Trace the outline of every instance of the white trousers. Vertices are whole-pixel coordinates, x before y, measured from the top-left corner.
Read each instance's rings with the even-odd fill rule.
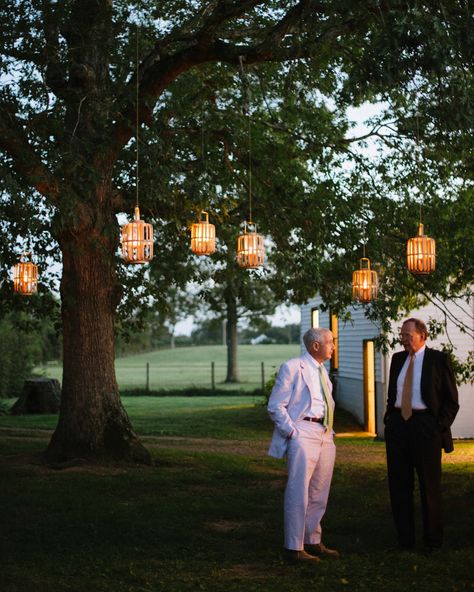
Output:
[[[316,544],[321,542],[322,529],[320,524],[326,509],[335,460],[336,448],[333,439],[333,432],[327,433],[322,424],[301,420],[296,423],[295,433],[289,443],[287,456],[288,478],[284,499],[284,548],[294,550],[302,550],[305,544]]]

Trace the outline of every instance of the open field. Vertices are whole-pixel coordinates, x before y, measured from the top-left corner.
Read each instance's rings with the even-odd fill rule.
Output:
[[[201,346],[160,350],[116,359],[116,373],[120,390],[141,389],[146,388],[146,368],[149,363],[149,386],[151,390],[170,389],[177,389],[194,386],[211,388],[211,362],[215,362],[215,383],[218,388],[235,389],[237,385],[222,385],[226,375],[226,362],[227,350],[225,346]],[[240,378],[239,389],[250,391],[261,387],[261,363],[264,363],[266,380],[270,377],[284,360],[300,354],[300,345],[242,345],[238,347],[238,363]],[[36,372],[61,381],[62,375],[62,366],[56,363],[35,369]]]
[[[446,504],[446,548],[438,555],[393,552],[394,539],[388,501],[383,444],[365,436],[346,413],[338,412],[336,424],[338,455],[328,511],[324,520],[325,542],[341,549],[342,559],[313,566],[287,566],[282,560],[282,500],[286,474],[284,461],[271,460],[266,454],[272,426],[263,407],[255,404],[251,397],[142,398],[132,397],[123,399],[132,421],[154,458],[154,467],[76,465],[59,471],[42,465],[38,452],[45,447],[57,418],[51,416],[17,417],[0,416],[0,454],[2,521],[0,544],[2,592],[49,591],[100,592],[275,591],[304,592],[308,590],[390,592],[466,592],[474,590],[472,567],[474,556],[472,529],[474,521],[474,441],[457,442],[454,453],[445,457],[444,485]]]

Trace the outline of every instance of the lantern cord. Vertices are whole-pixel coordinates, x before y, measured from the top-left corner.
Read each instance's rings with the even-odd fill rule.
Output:
[[[204,127],[204,110],[202,106],[201,111],[201,155],[202,159],[203,173],[207,172],[206,171],[206,163],[204,147],[205,146]]]
[[[424,193],[421,189],[424,184],[422,173],[421,157],[420,148],[420,128],[419,123],[420,111],[417,104],[415,115],[416,127],[416,145],[415,154],[416,176],[416,180],[418,187],[419,194],[419,198],[420,224],[421,222],[421,214],[423,199],[423,193]]]
[[[139,45],[138,41],[139,33],[139,26],[137,21],[136,30],[136,123],[136,189],[136,205],[138,208],[139,202],[139,102],[138,104],[139,98]]]
[[[244,115],[247,114],[248,122],[248,180],[249,202],[249,224],[253,224],[252,219],[252,173],[251,150],[251,125],[250,102],[250,90],[247,76],[244,69],[244,63],[243,65],[244,56],[239,56],[240,71],[243,89],[243,111]]]
[[[248,140],[249,144],[248,157],[248,172],[249,194],[249,220],[250,224],[253,224],[252,219],[252,170],[251,147],[252,149],[251,140],[251,126],[250,111],[248,117]]]

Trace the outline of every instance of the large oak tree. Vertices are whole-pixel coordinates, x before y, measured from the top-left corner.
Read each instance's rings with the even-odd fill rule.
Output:
[[[156,222],[158,262],[154,275],[164,286],[186,268],[185,225],[205,204],[213,206],[217,221],[231,224],[248,215],[244,176],[248,161],[248,127],[234,107],[244,101],[241,65],[252,75],[257,97],[250,112],[259,148],[253,163],[258,201],[254,213],[263,231],[273,237],[275,266],[289,272],[275,280],[275,292],[302,300],[317,289],[342,305],[347,303],[346,275],[364,236],[379,256],[399,260],[405,233],[403,215],[414,209],[410,200],[393,200],[393,191],[412,161],[412,142],[423,147],[424,165],[414,171],[426,178],[461,179],[453,193],[467,204],[472,195],[472,163],[465,159],[467,131],[472,123],[472,63],[471,2],[460,0],[444,4],[427,0],[318,0],[217,0],[202,3],[182,0],[129,2],[106,0],[1,0],[0,17],[3,48],[1,53],[0,134],[3,204],[10,237],[40,226],[44,254],[49,252],[44,233],[59,246],[62,264],[61,295],[64,344],[62,402],[58,425],[46,453],[51,461],[72,458],[150,460],[135,434],[119,399],[114,367],[114,316],[122,297],[122,270],[117,274],[117,213],[129,212],[133,206],[134,140],[138,115],[141,152],[140,201],[144,215]],[[364,156],[354,150],[345,109],[368,100],[383,100],[387,108],[372,131],[394,152],[389,162],[384,151],[371,171]],[[205,172],[199,158],[205,110],[212,110],[206,141],[220,166]],[[467,261],[463,245],[442,277],[455,274]],[[383,242],[369,222],[395,230]],[[397,292],[396,302],[418,288],[409,282]],[[205,199],[201,188],[206,176],[206,187],[221,187],[211,199]],[[438,134],[449,134],[452,152],[445,150]],[[455,96],[462,100],[453,118],[449,105]],[[405,187],[414,186],[415,173],[406,175]],[[468,271],[459,285],[470,283]],[[401,168],[387,164],[397,158]],[[446,199],[437,192],[434,200]]]

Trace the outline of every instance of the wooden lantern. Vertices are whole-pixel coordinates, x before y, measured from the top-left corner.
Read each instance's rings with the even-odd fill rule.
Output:
[[[252,232],[247,232],[247,221],[244,224],[244,233],[238,237],[237,258],[238,265],[243,268],[252,269],[263,266],[265,257],[264,237],[256,232],[256,226],[249,222],[248,225],[253,225],[255,230]]]
[[[14,266],[14,292],[27,296],[37,293],[38,279],[38,266],[28,259],[28,255],[32,255],[29,253],[24,253],[20,258],[20,262]]]
[[[377,297],[378,289],[378,279],[377,272],[370,269],[370,260],[364,257],[360,259],[360,269],[353,272],[352,289],[353,298],[361,303],[369,302]]]
[[[424,227],[422,223],[419,223],[418,232],[418,236],[411,238],[407,241],[407,266],[409,271],[414,274],[428,274],[435,270],[436,260],[435,240],[425,235],[424,234]]]
[[[192,252],[198,255],[208,255],[213,254],[216,250],[216,241],[215,226],[209,223],[209,217],[207,212],[203,211],[201,213],[201,221],[191,224],[191,248]],[[205,220],[202,220],[202,216],[204,216]]]
[[[127,263],[142,264],[151,261],[153,257],[153,228],[151,224],[147,223],[140,219],[140,215],[139,206],[135,207],[134,221],[126,224],[122,227],[122,252],[123,258]]]

